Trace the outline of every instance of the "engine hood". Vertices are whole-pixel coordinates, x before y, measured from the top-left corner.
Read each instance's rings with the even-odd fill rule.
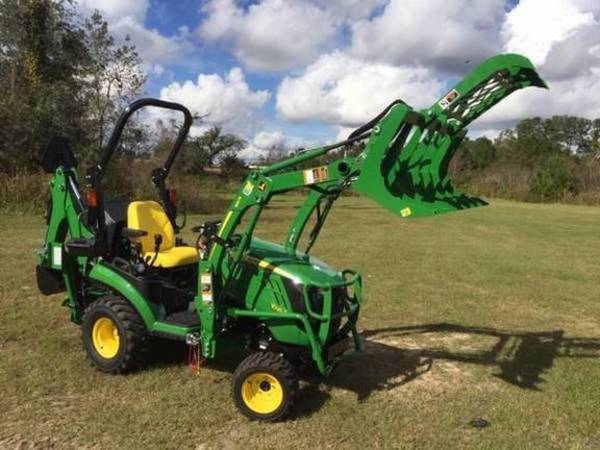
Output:
[[[298,284],[334,285],[343,284],[345,280],[340,272],[331,266],[316,258],[301,252],[296,252],[294,255],[286,251],[283,246],[257,238],[253,238],[250,247],[249,255],[246,258],[246,263],[255,264],[262,269],[271,271]]]

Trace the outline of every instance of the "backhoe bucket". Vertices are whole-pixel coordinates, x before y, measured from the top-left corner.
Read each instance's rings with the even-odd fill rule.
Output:
[[[388,210],[403,217],[420,217],[485,205],[486,201],[463,194],[454,188],[448,175],[449,165],[467,131],[465,127],[479,116],[516,90],[530,86],[547,87],[528,58],[513,54],[497,56],[487,60],[466,77],[430,108],[417,112],[401,101],[395,104],[373,128],[370,139],[362,155],[364,159],[359,177],[354,186],[360,192],[372,198]]]

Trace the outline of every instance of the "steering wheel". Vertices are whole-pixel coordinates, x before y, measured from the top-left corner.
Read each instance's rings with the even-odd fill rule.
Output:
[[[196,248],[203,251],[207,251],[210,246],[211,242],[215,241],[218,237],[218,231],[221,226],[222,222],[220,221],[208,221],[193,227],[192,226],[191,231],[199,234],[196,240]]]

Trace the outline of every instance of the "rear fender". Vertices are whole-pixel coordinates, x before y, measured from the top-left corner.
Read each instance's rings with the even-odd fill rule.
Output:
[[[116,271],[105,265],[99,263],[94,265],[89,274],[89,278],[99,282],[121,295],[130,302],[142,318],[148,330],[152,330],[157,319],[158,310],[156,306],[148,301],[134,286]]]

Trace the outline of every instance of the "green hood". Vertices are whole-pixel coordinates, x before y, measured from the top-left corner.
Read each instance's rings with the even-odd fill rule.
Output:
[[[250,253],[247,259],[250,263],[254,263],[266,270],[270,270],[283,277],[291,279],[297,283],[321,285],[326,285],[326,286],[344,283],[344,279],[339,271],[318,259],[300,252],[293,254],[288,253],[283,246],[257,238],[253,238],[250,248]]]

